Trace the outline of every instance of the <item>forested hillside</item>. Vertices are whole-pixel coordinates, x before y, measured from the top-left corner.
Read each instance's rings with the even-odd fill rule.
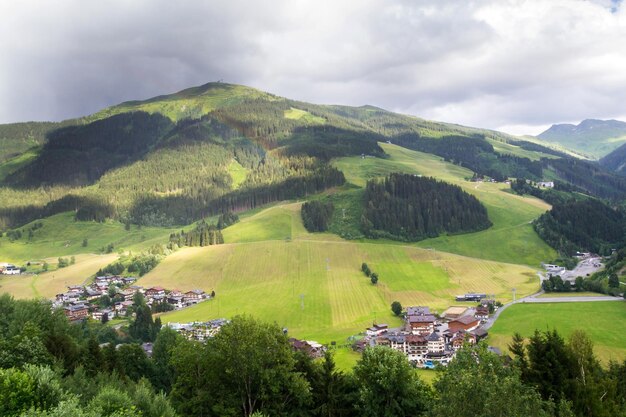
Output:
[[[364,234],[370,237],[384,237],[403,240],[414,241],[437,236],[442,233],[458,233],[482,230],[491,226],[485,207],[473,196],[463,191],[460,187],[435,180],[406,174],[393,174],[380,181],[374,180],[367,182],[364,201],[365,207],[361,223]]]
[[[626,175],[626,144],[624,144],[607,155],[600,159],[600,165],[607,169],[618,173],[622,175]]]
[[[555,176],[575,185],[581,191],[604,198],[619,199],[626,196],[626,181],[596,165],[574,159],[546,147],[497,132],[423,120],[390,112],[371,106],[355,107],[315,105],[282,98],[246,87],[219,83],[210,83],[173,94],[142,101],[123,103],[87,117],[58,124],[20,124],[0,126],[7,147],[24,151],[23,143],[41,145],[23,158],[0,163],[0,228],[6,229],[63,211],[74,210],[77,219],[101,221],[110,218],[140,225],[165,226],[190,223],[224,211],[240,211],[284,199],[301,198],[344,183],[343,174],[328,165],[331,159],[344,156],[387,157],[378,143],[388,141],[408,148],[431,153],[483,175],[500,180],[510,177],[522,177],[536,180]]]
[[[571,256],[577,251],[587,251],[605,255],[609,255],[613,249],[622,248],[626,243],[626,218],[621,210],[613,208],[595,199],[573,200],[555,204],[552,209],[544,214],[535,221],[534,226],[538,234],[549,244],[564,254]]]

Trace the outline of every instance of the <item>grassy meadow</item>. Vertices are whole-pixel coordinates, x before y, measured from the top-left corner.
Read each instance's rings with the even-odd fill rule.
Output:
[[[28,240],[28,229],[32,224],[25,225],[19,230],[23,230],[21,239],[11,242],[6,235],[0,238],[0,262],[7,262],[22,265],[29,261],[73,255],[98,252],[109,244],[113,243],[115,252],[122,249],[127,250],[138,251],[149,247],[156,243],[166,243],[169,235],[173,229],[131,226],[131,230],[126,231],[122,222],[108,221],[103,223],[74,221],[74,212],[66,212],[36,221],[42,223],[43,227],[34,231],[33,240]],[[83,246],[83,239],[88,239],[87,246]]]
[[[138,281],[143,286],[161,285],[170,288],[216,290],[216,299],[187,309],[162,315],[162,320],[183,322],[244,314],[251,314],[264,320],[277,322],[298,337],[316,339],[322,342],[343,341],[349,336],[360,332],[374,321],[400,324],[399,319],[392,316],[389,305],[396,299],[405,305],[427,305],[441,311],[454,303],[454,296],[459,293],[478,291],[495,294],[504,301],[511,299],[510,288],[516,287],[519,293],[530,294],[538,289],[538,280],[534,270],[525,266],[470,258],[406,245],[343,241],[331,234],[308,234],[302,225],[299,213],[300,203],[291,203],[263,210],[226,229],[223,233],[228,244],[201,248],[184,248],[169,256],[152,271]],[[378,285],[374,286],[360,271],[362,261],[381,276]]]
[[[74,285],[80,285],[90,276],[94,274],[101,268],[112,262],[117,258],[117,254],[96,255],[92,254],[80,254],[75,257],[76,263],[63,268],[35,275],[27,274],[15,276],[0,276],[0,293],[7,292],[19,299],[36,298],[53,298],[57,294],[67,290],[67,286]],[[56,262],[56,259],[47,259],[48,263]]]
[[[537,267],[541,262],[556,258],[556,252],[540,239],[529,223],[551,207],[547,203],[533,197],[523,197],[507,192],[510,186],[500,183],[476,183],[465,180],[472,176],[472,172],[464,168],[445,162],[439,157],[388,144],[380,144],[391,157],[388,159],[351,157],[337,159],[334,164],[345,173],[347,181],[362,188],[368,179],[381,177],[393,172],[404,172],[433,177],[460,186],[465,191],[476,196],[487,208],[489,217],[493,223],[493,227],[480,232],[458,235],[443,236],[418,242],[417,246],[478,258],[510,263],[517,263]]]
[[[575,330],[584,330],[594,342],[594,349],[597,356],[605,363],[612,359],[620,361],[626,359],[626,333],[624,333],[623,324],[626,319],[626,303],[617,301],[607,301],[609,302],[555,303],[537,304],[539,303],[516,304],[504,310],[494,325],[490,330],[489,343],[501,348],[504,352],[508,351],[507,347],[514,333],[518,332],[525,337],[531,336],[535,329],[541,330],[556,329],[562,336],[567,337]]]

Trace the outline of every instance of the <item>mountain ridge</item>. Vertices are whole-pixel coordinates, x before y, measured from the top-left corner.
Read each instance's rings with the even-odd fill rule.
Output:
[[[626,183],[609,177],[596,166],[572,159],[559,151],[501,132],[432,121],[395,113],[369,105],[357,107],[313,104],[284,98],[249,87],[222,83],[208,83],[171,94],[121,103],[89,116],[56,125],[42,134],[47,140],[33,155],[11,164],[0,162],[0,198],[5,187],[5,202],[0,208],[0,227],[22,224],[37,218],[73,209],[78,219],[100,221],[111,218],[144,225],[163,225],[184,224],[226,210],[244,210],[283,199],[300,198],[344,183],[343,174],[330,165],[331,159],[349,156],[387,157],[379,143],[389,142],[417,151],[429,153],[472,171],[478,176],[486,176],[502,181],[511,177],[539,181],[545,178],[562,178],[583,190],[605,198],[613,198],[626,192]],[[42,188],[50,190],[44,194],[32,192]],[[19,197],[28,191],[28,198]]]
[[[622,143],[626,143],[626,122],[613,119],[606,120],[596,119],[585,119],[577,125],[573,124],[555,124],[537,136],[539,138],[544,141],[557,144],[591,156],[595,159],[599,159],[619,147]]]

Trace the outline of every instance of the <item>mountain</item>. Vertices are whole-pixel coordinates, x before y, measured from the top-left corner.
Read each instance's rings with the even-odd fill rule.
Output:
[[[626,175],[626,144],[622,145],[607,155],[601,158],[599,162],[601,166],[608,170],[613,171],[619,174]]]
[[[596,159],[603,157],[626,142],[626,122],[615,120],[608,120],[586,119],[577,125],[569,124],[555,124],[537,137],[547,142],[554,143],[590,156]]]
[[[569,157],[561,152],[501,132],[430,121],[395,113],[371,106],[356,107],[312,104],[280,97],[244,86],[221,83],[207,84],[146,100],[122,103],[86,117],[58,123],[37,124],[33,123],[0,126],[0,132],[7,132],[4,142],[22,150],[24,138],[33,137],[34,147],[0,163],[0,228],[11,227],[64,211],[75,211],[77,220],[102,220],[110,218],[146,226],[180,225],[226,211],[239,211],[282,200],[304,197],[345,183],[344,174],[331,163],[336,158],[348,156],[387,158],[379,143],[390,142],[410,149],[432,154],[469,169],[477,175],[503,180],[508,177],[525,178],[537,181],[545,178],[558,179],[571,183],[579,190],[605,198],[622,198],[626,193],[626,180],[604,171],[596,165]]]

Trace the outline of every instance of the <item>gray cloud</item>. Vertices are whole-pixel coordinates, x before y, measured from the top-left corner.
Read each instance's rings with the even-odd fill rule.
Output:
[[[537,0],[487,0],[473,3],[460,0],[373,0],[335,1],[281,0],[262,2],[223,0],[212,1],[120,0],[89,2],[78,0],[48,2],[27,0],[0,3],[0,122],[32,120],[56,120],[88,114],[125,100],[146,98],[219,79],[249,85],[287,97],[321,103],[370,104],[418,116],[469,125],[533,133],[554,122],[570,122],[589,117],[626,119],[626,49],[626,18],[619,1]]]

